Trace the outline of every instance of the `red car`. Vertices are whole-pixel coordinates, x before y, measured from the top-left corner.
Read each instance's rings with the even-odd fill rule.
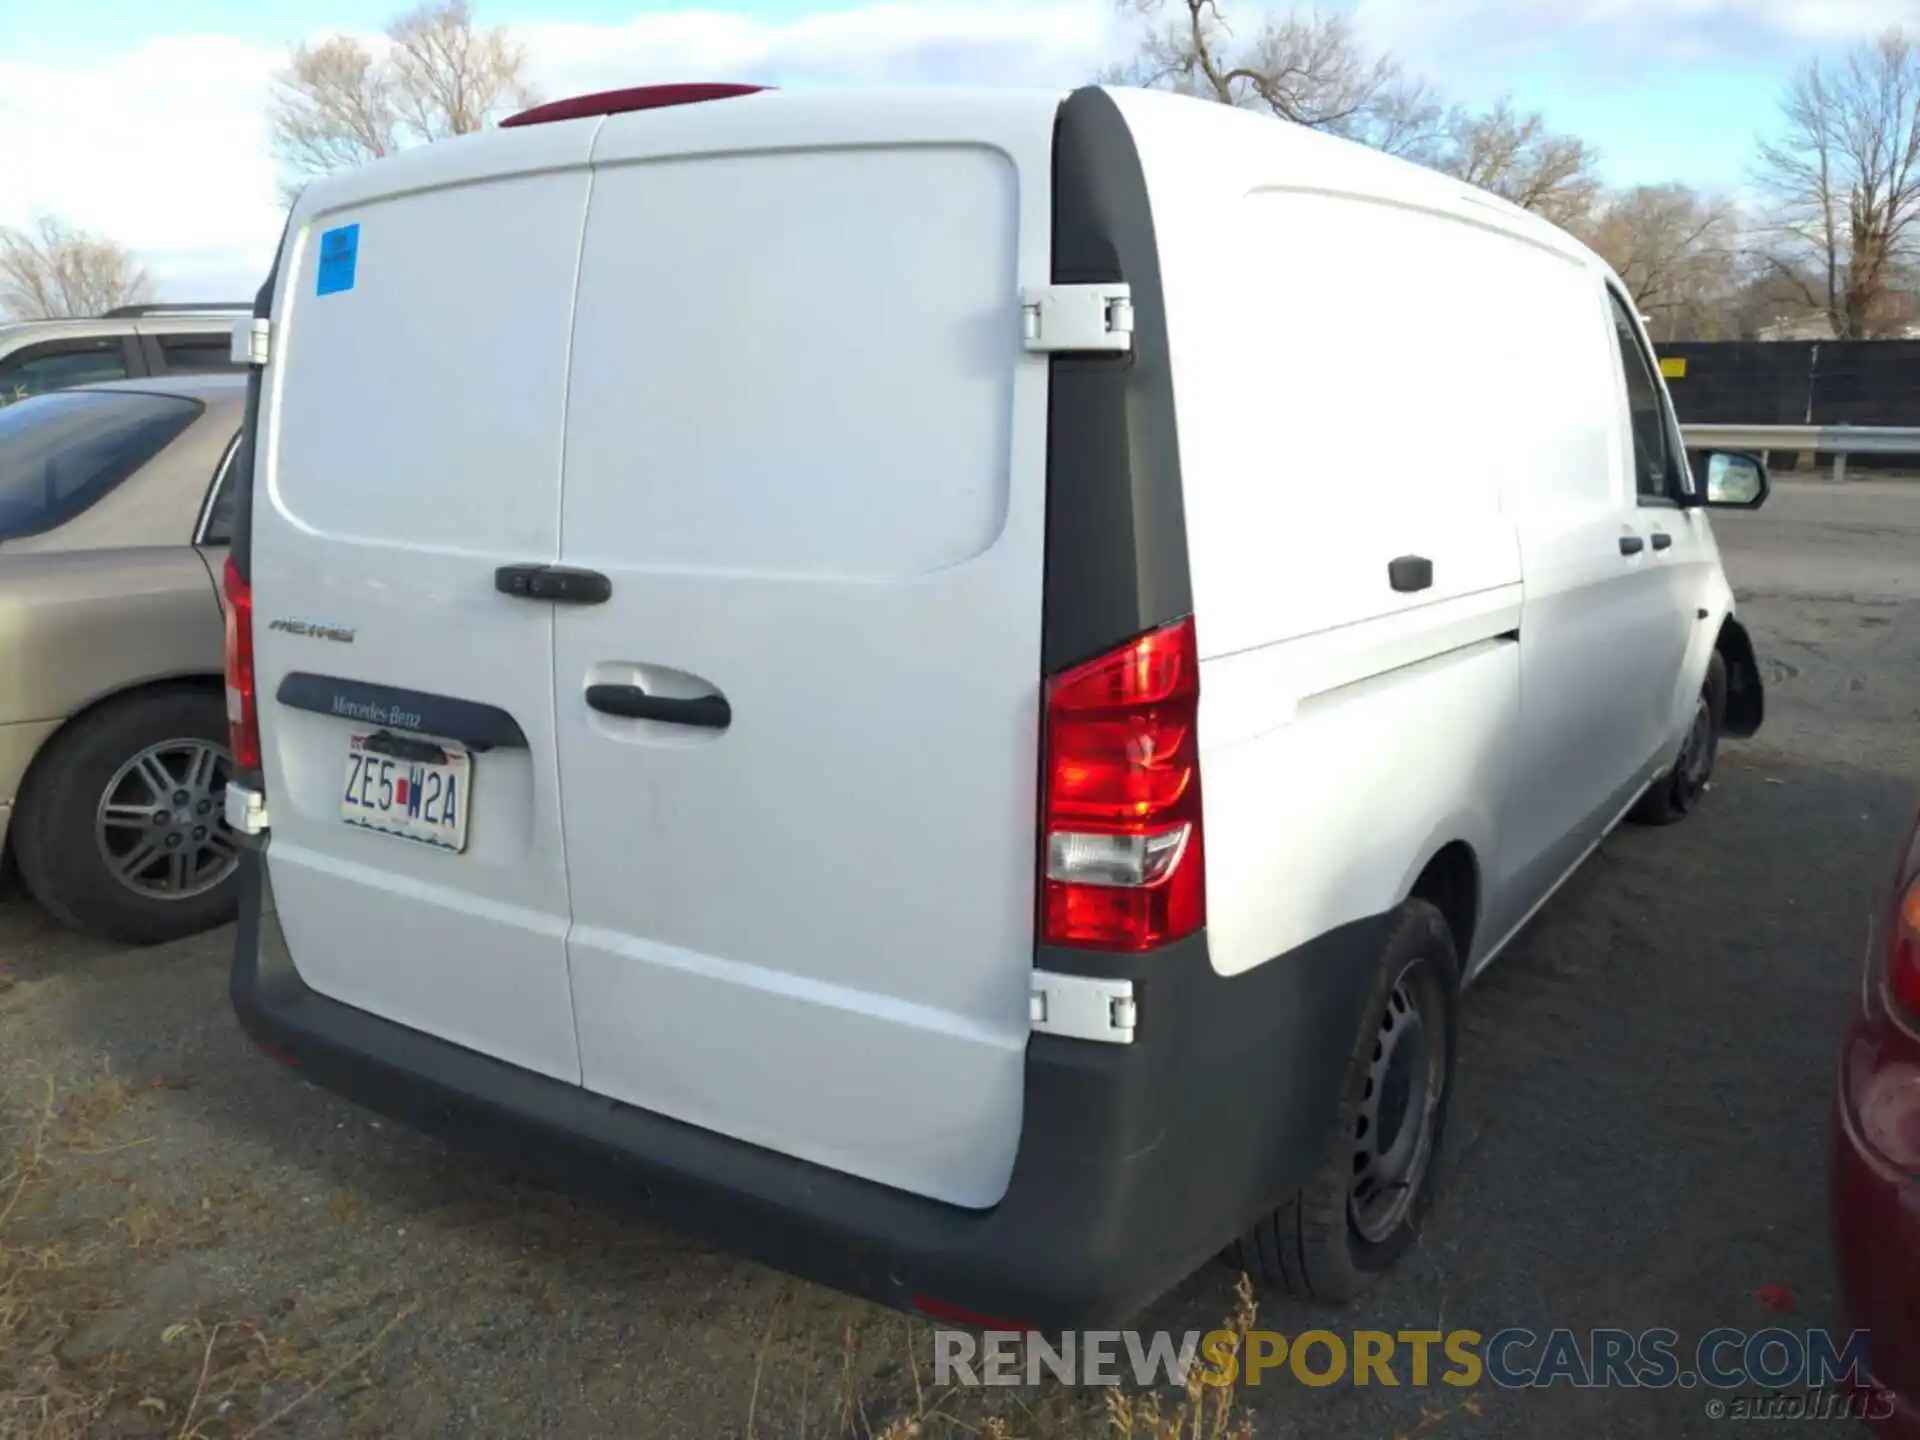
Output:
[[[1920,1437],[1920,817],[1916,817],[1902,848],[1893,882],[1873,916],[1860,1012],[1850,1027],[1840,1065],[1831,1186],[1832,1220],[1845,1325],[1871,1332],[1871,1376],[1860,1379],[1881,1391],[1872,1413],[1888,1416],[1875,1427],[1885,1435]]]

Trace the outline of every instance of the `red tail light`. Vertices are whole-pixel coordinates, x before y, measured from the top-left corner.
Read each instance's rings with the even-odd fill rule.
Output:
[[[1191,618],[1135,639],[1050,680],[1046,691],[1044,804],[1042,838],[1042,932],[1044,943],[1120,951],[1148,950],[1195,932],[1206,923],[1198,731],[1199,657]]]
[[[230,555],[224,568],[223,587],[226,600],[225,631],[226,704],[230,730],[230,748],[236,769],[256,772],[261,766],[253,651],[251,586],[241,575],[235,561]]]
[[[1890,1000],[1911,1019],[1920,1019],[1920,877],[1916,877],[1898,894],[1890,920],[1885,965],[1886,987]]]

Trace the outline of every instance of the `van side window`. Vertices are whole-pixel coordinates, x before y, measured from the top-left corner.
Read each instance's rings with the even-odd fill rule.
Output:
[[[1608,296],[1625,376],[1630,416],[1637,494],[1643,500],[1670,498],[1672,469],[1667,418],[1661,393],[1631,317],[1617,296],[1609,289]]]

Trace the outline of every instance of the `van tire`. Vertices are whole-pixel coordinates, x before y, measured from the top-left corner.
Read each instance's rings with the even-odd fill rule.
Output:
[[[215,691],[181,686],[147,691],[110,701],[74,719],[42,750],[22,790],[11,836],[22,881],[35,900],[61,925],[79,933],[125,944],[148,945],[175,940],[231,921],[238,910],[237,871],[200,892],[167,899],[132,888],[112,874],[99,832],[102,801],[125,767],[152,747],[176,742],[214,747],[225,764],[227,729],[222,699]],[[193,819],[218,834],[226,833],[214,786],[224,786],[224,769],[207,782],[211,811]]]
[[[1628,818],[1635,823],[1656,826],[1675,824],[1700,806],[1714,770],[1726,713],[1728,678],[1725,660],[1717,651],[1711,655],[1696,714],[1670,773],[1656,781],[1629,812]],[[1704,756],[1695,753],[1698,746],[1705,746]]]
[[[1414,898],[1396,910],[1391,935],[1375,967],[1359,1031],[1350,1054],[1336,1118],[1317,1174],[1231,1247],[1226,1258],[1262,1287],[1297,1297],[1332,1303],[1349,1301],[1373,1275],[1390,1267],[1414,1242],[1430,1208],[1451,1096],[1458,1027],[1459,963],[1454,937],[1438,908]],[[1356,1218],[1357,1134],[1371,1094],[1377,1053],[1386,1030],[1389,1006],[1404,1004],[1410,989],[1418,991],[1416,1006],[1424,1032],[1425,1025],[1438,1026],[1437,1091],[1430,1113],[1424,1158],[1404,1203],[1364,1234]]]

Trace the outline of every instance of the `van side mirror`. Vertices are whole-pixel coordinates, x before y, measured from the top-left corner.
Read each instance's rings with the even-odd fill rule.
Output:
[[[1760,508],[1770,495],[1770,479],[1767,468],[1759,457],[1744,452],[1708,451],[1695,457],[1694,472],[1696,476],[1704,476],[1704,494],[1701,503],[1710,508],[1753,510]]]

